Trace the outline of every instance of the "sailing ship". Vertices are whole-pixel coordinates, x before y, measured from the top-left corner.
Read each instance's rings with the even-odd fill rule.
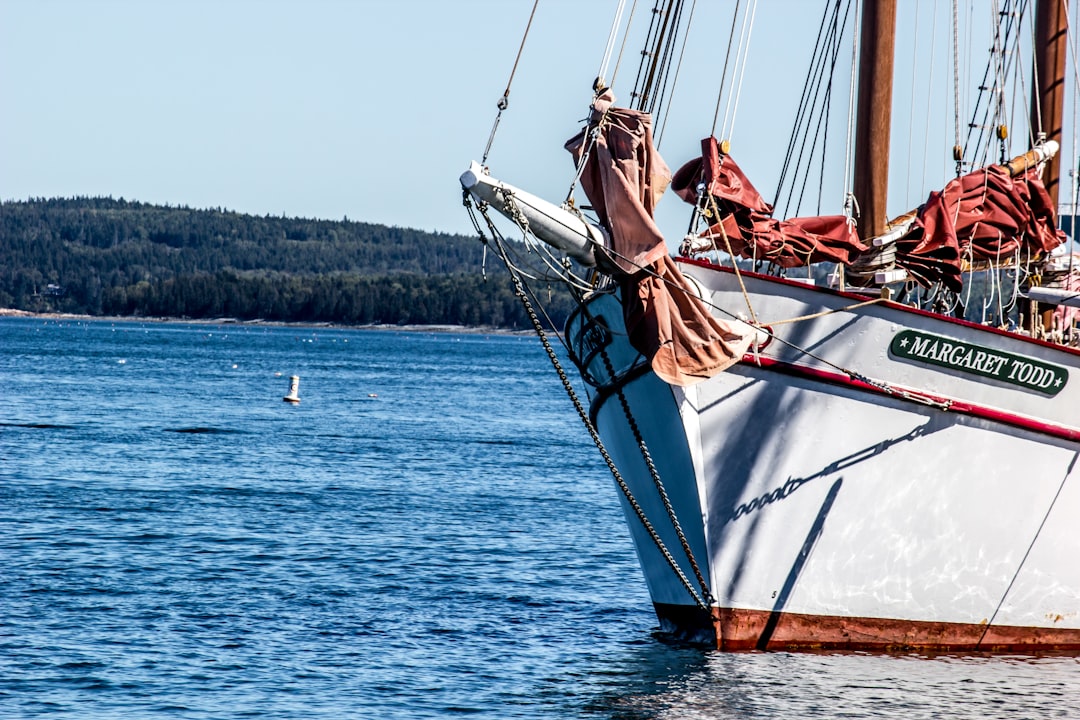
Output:
[[[807,650],[812,649],[1025,652],[1080,652],[1080,355],[1075,308],[1080,307],[1080,273],[1056,217],[1068,11],[1061,0],[1041,0],[1034,20],[1002,11],[998,31],[1033,38],[1031,147],[975,168],[970,149],[956,143],[957,176],[910,214],[887,221],[885,205],[896,0],[865,0],[860,4],[852,201],[838,215],[778,219],[721,140],[708,136],[700,153],[672,174],[654,147],[650,81],[670,73],[685,9],[678,0],[658,1],[631,106],[620,107],[603,77],[597,78],[586,127],[566,144],[589,206],[551,203],[492,177],[485,163],[474,163],[460,180],[480,234],[502,259],[580,415],[611,470],[662,631],[722,650]],[[579,398],[540,319],[534,285],[557,277],[579,300],[561,339],[589,394]],[[690,205],[691,229],[674,258],[653,218],[657,200],[668,185]],[[526,246],[509,243],[490,210],[510,219]],[[1005,152],[1011,142],[1001,122],[986,145]],[[544,260],[530,274],[523,251]],[[970,314],[979,296],[984,317]]]

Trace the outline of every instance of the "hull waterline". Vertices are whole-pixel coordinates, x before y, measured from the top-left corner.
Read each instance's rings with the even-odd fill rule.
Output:
[[[1072,350],[898,306],[768,277],[743,277],[753,309],[776,338],[729,370],[688,389],[661,382],[626,340],[621,307],[615,295],[594,296],[566,326],[572,353],[591,389],[591,415],[614,461],[666,547],[681,547],[644,456],[651,459],[714,602],[707,611],[697,605],[624,498],[628,521],[661,625],[676,635],[724,649],[825,649],[1029,652],[1080,651],[1080,537],[1072,525],[1080,514],[1080,379],[1080,354]],[[683,263],[683,271],[700,285],[707,301],[720,308],[747,307],[735,275],[699,264]],[[688,553],[673,552],[685,577],[694,578]]]

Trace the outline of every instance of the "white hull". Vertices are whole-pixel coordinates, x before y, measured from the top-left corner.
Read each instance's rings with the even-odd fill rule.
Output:
[[[709,614],[698,608],[633,511],[624,505],[651,595],[666,629],[700,637],[725,649],[807,647],[1044,650],[1080,650],[1080,353],[883,303],[852,308],[863,299],[759,275],[743,279],[757,320],[772,327],[777,339],[727,372],[686,389],[669,387],[652,374],[626,340],[620,306],[613,296],[598,297],[568,323],[567,335],[592,389],[592,413],[601,436],[637,501],[692,583],[695,577],[650,474],[617,391],[621,390],[714,600]],[[705,288],[706,300],[730,312],[749,314],[738,280],[733,273],[687,263],[681,269]],[[904,357],[896,344],[907,337],[926,358]],[[817,318],[782,324],[778,321],[821,313]],[[943,345],[931,352],[934,337]]]

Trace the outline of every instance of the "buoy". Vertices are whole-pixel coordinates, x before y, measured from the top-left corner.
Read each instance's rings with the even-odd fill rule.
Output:
[[[299,377],[294,375],[290,377],[290,386],[288,394],[282,398],[284,401],[292,403],[299,403],[300,399],[298,395]]]

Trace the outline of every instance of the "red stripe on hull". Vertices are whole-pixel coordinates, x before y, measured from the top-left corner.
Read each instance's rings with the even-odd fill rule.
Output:
[[[842,374],[776,360],[762,356],[756,357],[748,352],[741,361],[747,365],[753,365],[787,374],[837,385],[841,385],[910,402],[919,402],[918,398],[938,404],[947,404],[943,411],[986,419],[1070,441],[1080,441],[1080,430],[1052,423],[1045,422],[964,401],[939,396],[890,383],[889,387],[896,392],[888,392],[884,388],[869,384]],[[904,393],[909,393],[912,397],[905,397]]]
[[[681,638],[707,644],[721,651],[801,651],[834,650],[890,652],[907,651],[1017,653],[1024,654],[1080,652],[1080,629],[996,626],[987,628],[985,624],[933,622],[874,618],[824,616],[722,608],[715,608],[711,624],[703,611],[690,607],[656,604],[655,609],[663,629]]]
[[[1028,344],[1049,347],[1068,354],[1080,355],[1080,349],[1049,342],[1018,333],[957,318],[890,301],[879,301],[879,305],[893,310],[934,319],[943,323],[976,329],[984,333],[1014,338]],[[770,283],[848,299],[857,302],[863,302],[874,299],[876,295],[837,290],[830,288],[821,287],[790,279],[744,270],[739,271],[743,278],[752,278]],[[677,257],[676,262],[714,272],[733,275],[732,267],[716,265],[706,260]]]

